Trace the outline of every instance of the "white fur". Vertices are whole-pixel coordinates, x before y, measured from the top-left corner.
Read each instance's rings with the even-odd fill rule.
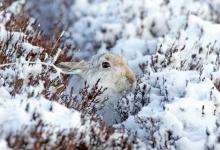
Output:
[[[83,87],[82,82],[83,84],[85,80],[90,86],[90,87],[94,86],[98,79],[100,79],[99,86],[102,87],[107,88],[107,89],[101,96],[97,97],[102,101],[108,97],[108,100],[104,102],[104,106],[97,110],[97,112],[101,115],[102,115],[104,121],[110,125],[121,121],[120,115],[115,108],[117,104],[117,103],[121,98],[123,94],[124,93],[128,92],[135,88],[136,83],[136,79],[134,74],[130,68],[129,68],[127,63],[125,59],[122,57],[118,55],[111,53],[102,53],[104,54],[99,54],[95,55],[89,62],[80,61],[82,62],[63,62],[58,65],[63,71],[64,73],[73,74],[77,74],[81,76],[82,81],[77,82],[80,83],[79,87],[81,88]],[[103,68],[102,65],[103,62],[109,62],[111,67],[107,68]],[[98,105],[97,108],[99,107]]]

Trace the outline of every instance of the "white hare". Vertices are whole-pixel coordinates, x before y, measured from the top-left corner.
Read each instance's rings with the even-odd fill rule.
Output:
[[[136,84],[136,78],[133,72],[129,67],[126,60],[122,57],[116,54],[108,52],[109,53],[98,54],[92,57],[92,59],[88,62],[83,61],[79,62],[63,62],[57,65],[61,68],[62,72],[68,74],[79,74],[83,82],[78,82],[82,84],[85,80],[91,87],[96,83],[99,78],[100,80],[98,85],[108,89],[98,98],[104,103],[102,109],[96,111],[102,116],[104,121],[110,125],[121,121],[120,115],[115,108],[117,104],[118,100],[122,98],[123,93],[130,91],[135,88]],[[105,99],[108,98],[108,100]]]

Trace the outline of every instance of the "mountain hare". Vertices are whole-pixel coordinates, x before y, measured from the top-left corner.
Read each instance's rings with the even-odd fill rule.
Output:
[[[92,87],[100,78],[99,85],[100,86],[108,89],[99,97],[100,101],[104,103],[103,107],[101,109],[97,109],[97,113],[101,115],[104,121],[110,125],[121,121],[120,115],[115,108],[118,101],[122,98],[123,94],[130,91],[135,88],[136,84],[136,78],[133,72],[129,67],[126,60],[122,57],[116,54],[108,52],[109,53],[98,54],[92,57],[92,59],[88,62],[83,61],[79,62],[63,62],[57,65],[61,70],[65,74],[78,74],[84,82],[78,82],[82,84],[86,81]]]

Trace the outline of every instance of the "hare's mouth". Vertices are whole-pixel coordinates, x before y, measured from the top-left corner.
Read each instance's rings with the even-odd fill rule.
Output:
[[[126,88],[121,91],[122,94],[126,94],[130,92],[134,92],[136,88],[136,84],[131,84],[133,85],[128,85]]]
[[[134,82],[130,83],[132,82],[128,82],[128,86],[129,84],[127,91],[130,92],[134,92],[136,88],[136,84],[137,84],[135,80]]]

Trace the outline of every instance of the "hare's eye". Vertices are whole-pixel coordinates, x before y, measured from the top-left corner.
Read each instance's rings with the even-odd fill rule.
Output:
[[[111,67],[110,63],[108,62],[103,62],[102,65],[103,68],[107,68]]]

